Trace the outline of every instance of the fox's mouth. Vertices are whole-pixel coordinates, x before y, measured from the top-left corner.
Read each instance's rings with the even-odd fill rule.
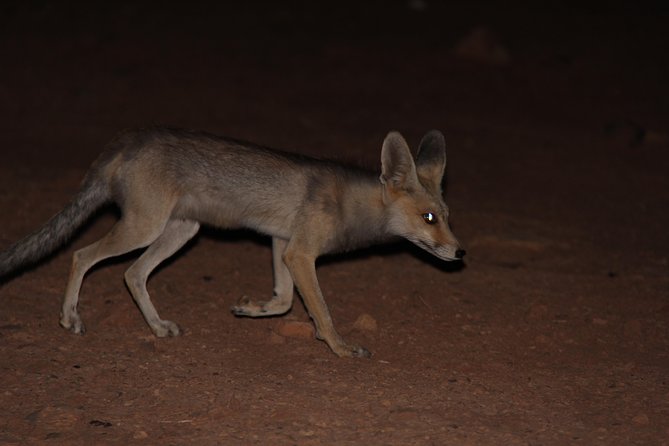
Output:
[[[431,241],[427,241],[411,238],[413,239],[408,239],[414,244],[438,258],[445,261],[460,261],[464,255],[464,250],[459,249],[458,247],[454,247],[441,245]],[[457,255],[458,253],[463,253],[459,258]]]

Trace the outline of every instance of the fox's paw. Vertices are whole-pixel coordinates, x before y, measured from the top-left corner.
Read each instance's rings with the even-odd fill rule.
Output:
[[[86,329],[80,317],[77,313],[71,313],[67,315],[62,315],[59,322],[62,327],[77,335],[81,335],[85,334]]]
[[[345,344],[333,349],[334,353],[341,357],[367,358],[371,358],[372,355],[370,351],[365,348],[361,346],[355,345]]]
[[[365,348],[361,346],[352,346],[352,357],[367,358],[371,358],[372,355],[370,351]]]
[[[161,338],[170,336],[171,337],[179,336],[181,333],[179,326],[175,323],[168,320],[159,320],[156,322],[151,324],[151,328],[153,332],[156,336]]]
[[[244,295],[238,300],[237,304],[231,307],[232,313],[236,316],[245,316],[252,317],[257,316],[262,314],[262,302],[258,303],[254,302],[249,297]]]
[[[236,316],[255,317],[272,316],[284,314],[291,308],[291,301],[289,300],[284,301],[276,297],[268,301],[254,301],[246,296],[242,296],[237,303],[231,309],[232,313]]]

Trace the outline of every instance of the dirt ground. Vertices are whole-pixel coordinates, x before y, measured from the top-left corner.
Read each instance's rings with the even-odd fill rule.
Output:
[[[402,131],[414,148],[425,131],[436,127],[446,133],[449,159],[446,192],[454,230],[469,252],[462,267],[443,264],[406,242],[322,260],[318,278],[341,334],[373,351],[372,359],[340,359],[308,332],[285,332],[310,321],[299,299],[286,317],[260,320],[235,318],[228,309],[242,296],[268,297],[272,287],[269,239],[249,233],[206,230],[154,275],[148,287],[162,317],[177,321],[186,333],[179,338],[154,339],[121,280],[136,253],[99,265],[85,280],[80,309],[89,332],[79,337],[58,327],[59,309],[73,251],[101,237],[118,217],[113,207],[99,212],[62,251],[0,284],[0,444],[333,445],[668,445],[669,441],[669,47],[667,7],[594,5],[529,8],[509,3],[412,1],[388,2],[245,2],[166,6],[160,3],[110,4],[96,9],[52,2],[5,2],[0,8],[0,247],[5,249],[63,207],[103,145],[120,129],[158,123],[203,130],[376,168],[384,135],[393,128]]]

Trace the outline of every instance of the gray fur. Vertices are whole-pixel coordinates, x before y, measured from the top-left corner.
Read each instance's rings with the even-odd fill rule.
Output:
[[[53,252],[68,241],[74,233],[93,213],[110,199],[109,191],[105,184],[95,179],[85,181],[81,190],[66,207],[56,214],[41,228],[17,242],[5,251],[0,252],[0,278],[20,269],[33,264]]]

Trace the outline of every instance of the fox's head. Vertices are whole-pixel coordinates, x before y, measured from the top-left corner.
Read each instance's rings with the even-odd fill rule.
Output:
[[[442,133],[434,129],[425,135],[420,143],[415,161],[404,138],[397,132],[390,132],[385,138],[382,149],[382,172],[380,179],[383,186],[383,200],[389,216],[388,228],[394,234],[405,238],[441,259],[450,261],[462,259],[465,253],[450,228],[448,223],[449,211],[442,197],[442,181],[446,165],[445,142]]]

